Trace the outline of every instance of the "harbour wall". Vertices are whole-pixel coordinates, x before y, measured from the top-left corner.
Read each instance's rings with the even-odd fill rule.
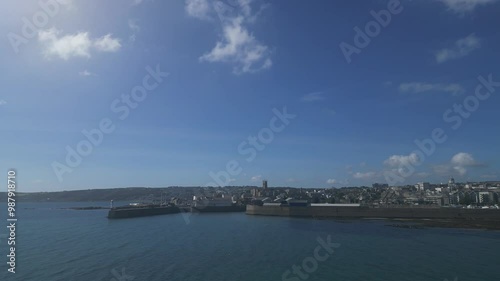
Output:
[[[410,208],[406,207],[400,208],[386,208],[382,207],[378,208],[362,207],[326,206],[288,207],[290,206],[269,206],[247,205],[246,214],[251,215],[279,216],[327,218],[377,218],[422,219],[455,219],[474,220],[478,219],[485,220],[496,220],[500,221],[500,210],[496,209],[473,209],[451,208]]]
[[[168,214],[172,214],[181,212],[180,208],[170,207],[160,207],[138,208],[113,208],[109,210],[108,214],[108,218],[113,219],[138,217],[151,216]]]

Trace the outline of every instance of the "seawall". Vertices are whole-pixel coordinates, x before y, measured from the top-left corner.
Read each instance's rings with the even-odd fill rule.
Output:
[[[247,205],[246,214],[251,215],[281,216],[327,218],[379,218],[402,219],[448,219],[471,220],[475,220],[479,219],[484,220],[500,221],[500,210],[496,209],[472,209],[450,208],[375,208],[366,207],[320,206],[295,207],[283,206],[267,206]]]
[[[117,208],[113,208],[109,210],[108,214],[108,218],[111,219],[128,218],[137,217],[152,216],[168,214],[180,213],[182,211],[176,207],[169,206],[163,207],[147,207]]]

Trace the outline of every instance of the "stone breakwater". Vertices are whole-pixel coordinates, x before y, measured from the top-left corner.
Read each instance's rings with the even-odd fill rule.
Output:
[[[399,219],[441,219],[464,220],[478,220],[495,221],[500,224],[500,210],[496,209],[473,209],[451,208],[443,208],[439,207],[433,208],[412,208],[404,207],[400,208],[394,207],[386,208],[382,207],[378,208],[364,207],[365,206],[356,207],[334,206],[307,206],[301,207],[291,206],[269,206],[247,205],[246,214],[251,215],[281,216],[300,217],[327,218],[376,218]]]

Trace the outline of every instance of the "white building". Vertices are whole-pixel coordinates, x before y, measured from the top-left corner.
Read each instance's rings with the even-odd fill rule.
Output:
[[[417,185],[417,187],[418,185],[417,190],[421,191],[424,191],[430,189],[430,183],[426,182],[420,182],[422,183],[418,183]]]

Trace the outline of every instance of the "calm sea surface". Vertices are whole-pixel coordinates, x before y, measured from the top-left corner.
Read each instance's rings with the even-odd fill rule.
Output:
[[[385,226],[391,222],[377,221],[340,221],[247,216],[243,213],[225,214],[203,214],[190,216],[188,224],[182,214],[119,220],[107,220],[107,210],[76,211],[61,208],[81,206],[108,206],[106,202],[92,203],[19,203],[17,213],[16,274],[7,273],[6,204],[0,204],[0,212],[4,226],[0,231],[0,252],[2,258],[0,280],[65,280],[92,281],[97,280],[114,281],[143,280],[251,280],[255,281],[282,280],[282,275],[289,270],[285,280],[398,280],[435,281],[500,280],[500,232],[456,229],[406,229]],[[327,252],[319,245],[318,238],[326,241],[329,235],[332,243],[341,244],[323,261],[314,260],[315,249],[319,247],[322,258]],[[301,266],[305,264],[309,272],[301,271],[299,275],[294,272],[292,266]]]

